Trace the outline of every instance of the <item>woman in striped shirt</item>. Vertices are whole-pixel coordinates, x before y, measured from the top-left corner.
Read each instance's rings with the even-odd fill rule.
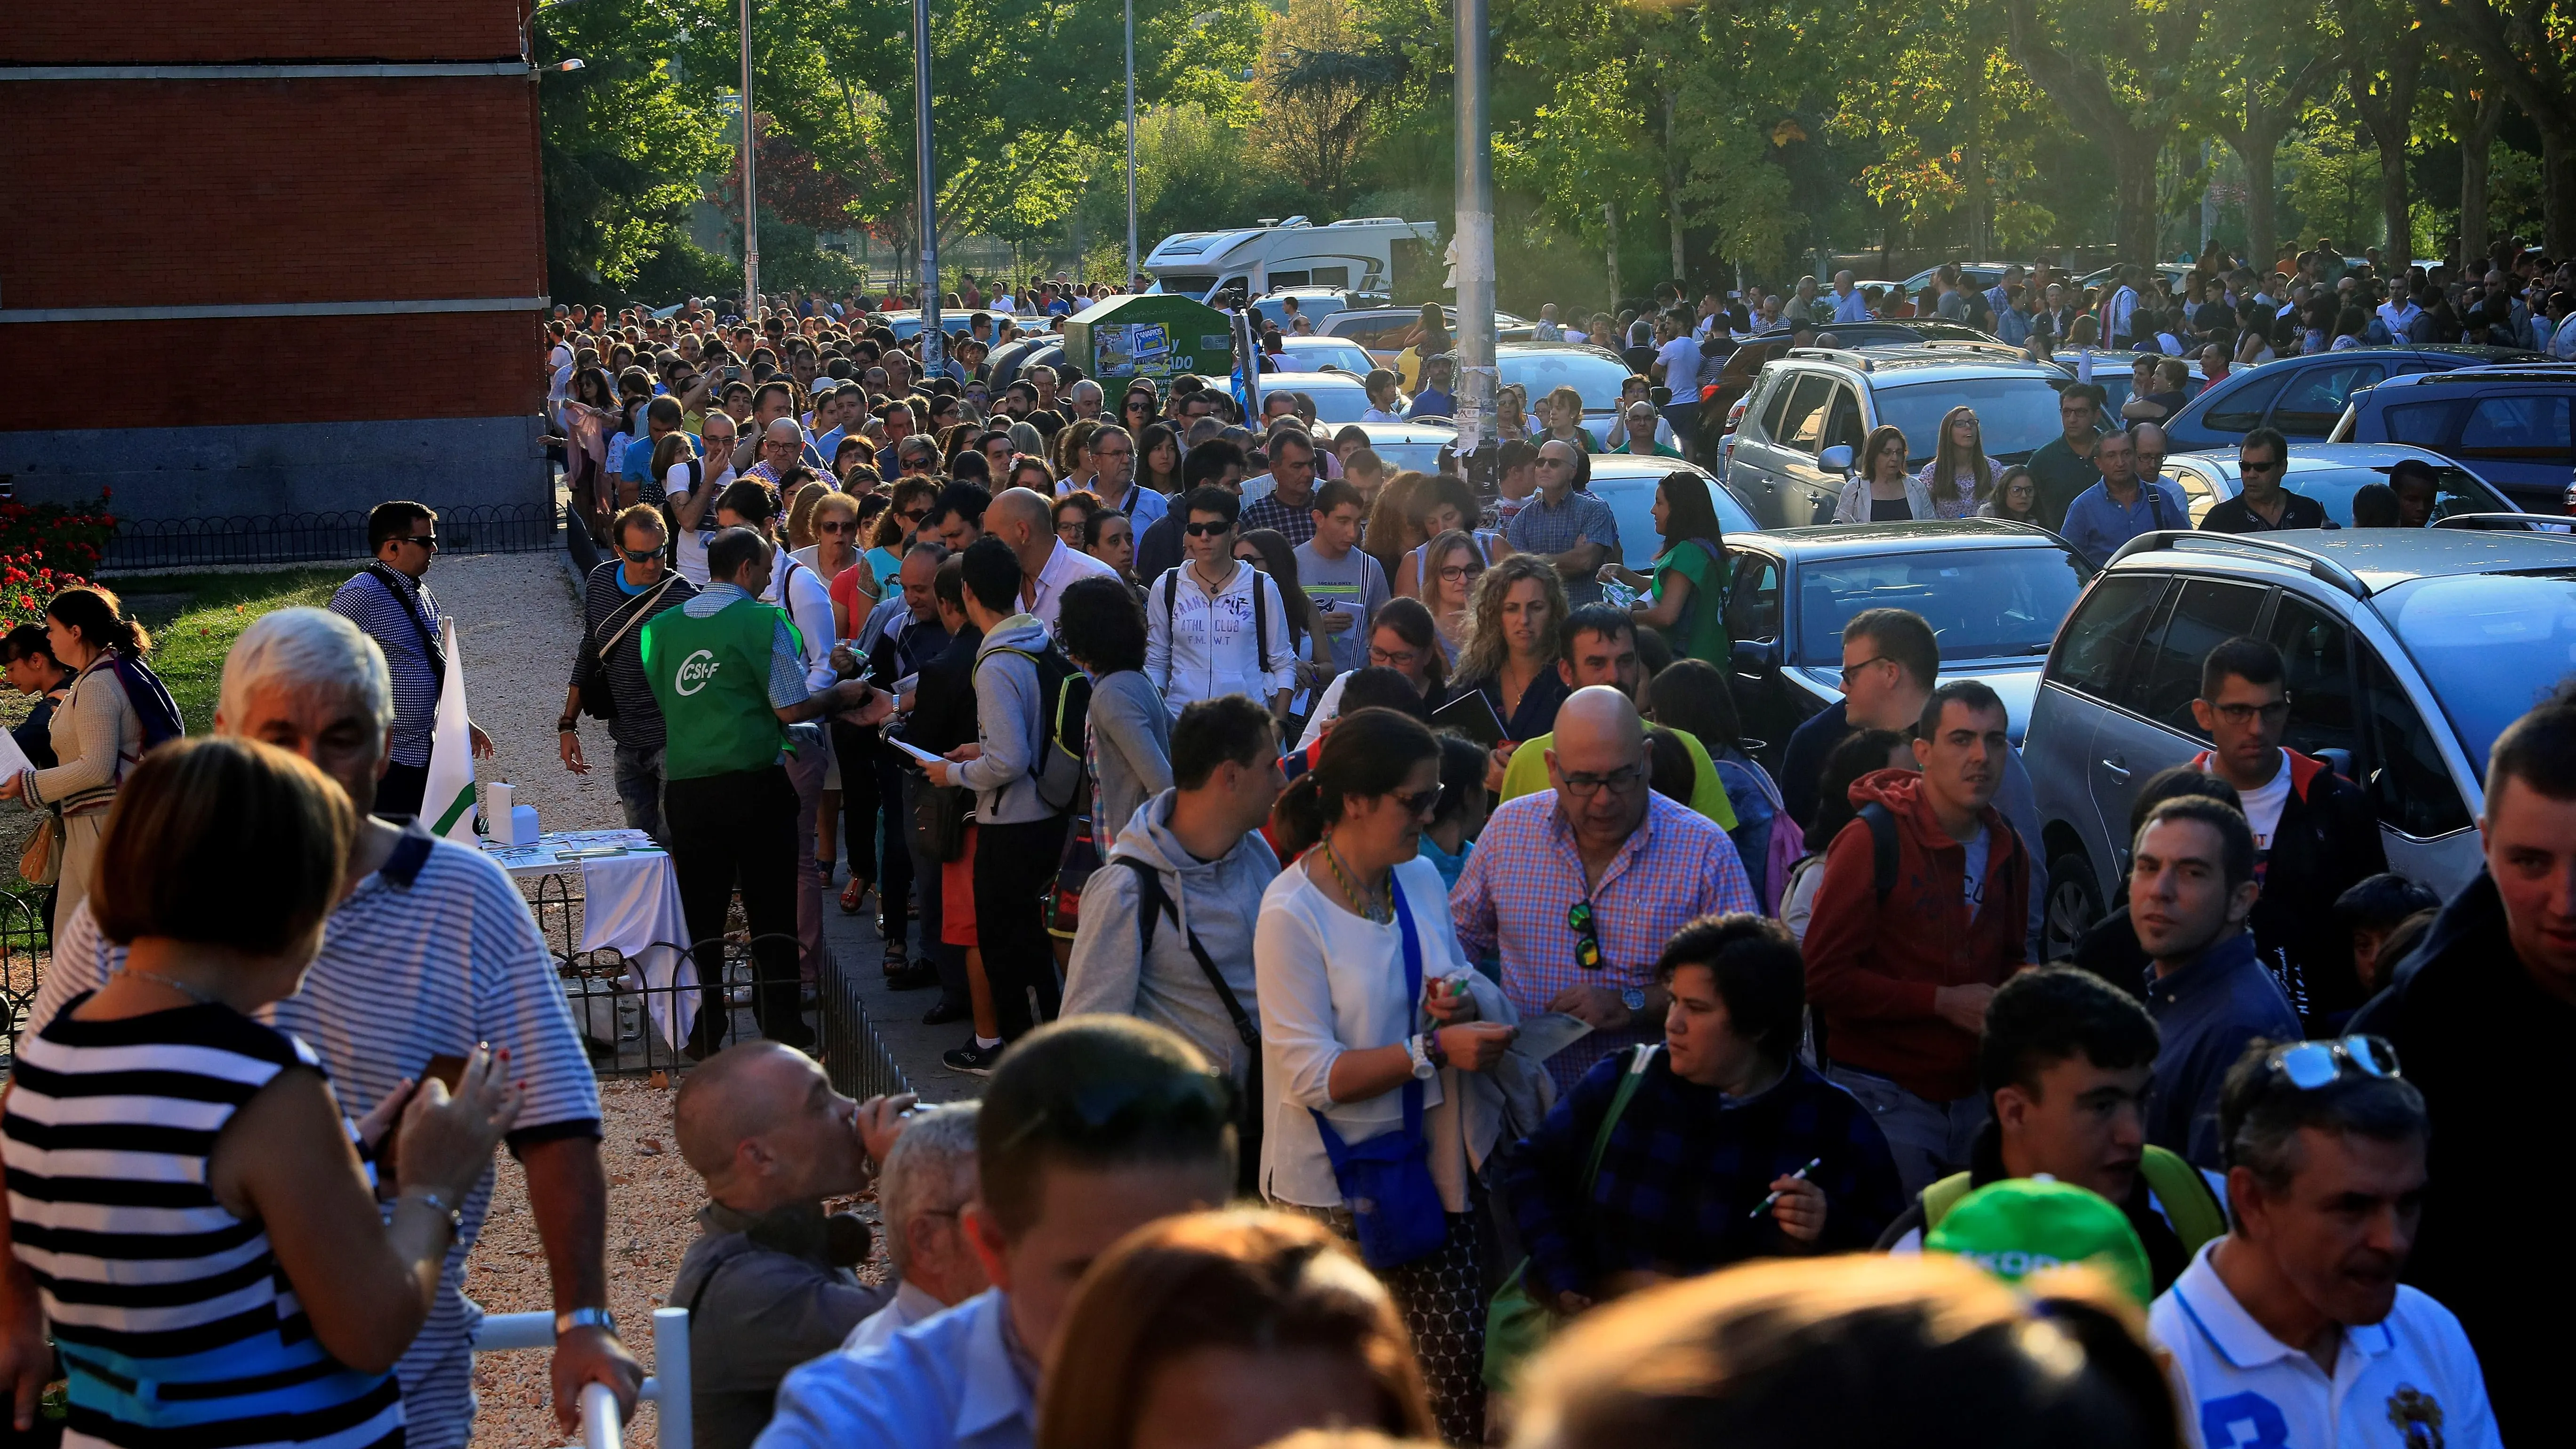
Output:
[[[195,1446],[222,1444],[400,1445],[404,1407],[390,1369],[427,1316],[459,1205],[519,1110],[506,1059],[477,1050],[461,1067],[454,1096],[436,1079],[387,1102],[356,1128],[343,1117],[316,1057],[301,1041],[256,1022],[249,1013],[297,991],[339,890],[354,814],[345,794],[304,759],[250,740],[177,740],[149,754],[127,780],[108,823],[91,909],[102,932],[129,950],[126,966],[22,1042],[1,1119],[11,1216],[7,1266],[22,1303],[37,1289],[70,1380],[66,1445]],[[400,1191],[388,1215],[380,1209],[358,1142],[378,1135],[399,1110]]]

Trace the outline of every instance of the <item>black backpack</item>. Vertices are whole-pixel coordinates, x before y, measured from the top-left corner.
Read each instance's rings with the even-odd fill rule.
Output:
[[[1012,654],[1030,661],[1037,674],[1041,704],[1040,737],[1034,744],[1029,771],[1041,802],[1056,812],[1071,809],[1081,795],[1085,769],[1087,714],[1091,693],[1091,679],[1072,666],[1051,640],[1037,651],[999,645],[991,652]]]

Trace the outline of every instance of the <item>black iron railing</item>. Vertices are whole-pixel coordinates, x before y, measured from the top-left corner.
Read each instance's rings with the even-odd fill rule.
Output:
[[[354,560],[366,558],[366,510],[172,519],[121,519],[100,563],[101,572]],[[441,549],[447,554],[541,552],[558,547],[562,508],[553,502],[524,504],[438,506]]]

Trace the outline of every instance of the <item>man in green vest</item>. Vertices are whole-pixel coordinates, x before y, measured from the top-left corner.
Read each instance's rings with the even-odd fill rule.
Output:
[[[2145,1106],[2160,1042],[2156,1024],[2136,1000],[2092,973],[2069,968],[2036,968],[2020,972],[1994,991],[1979,1046],[1979,1070],[1992,1112],[1971,1150],[1969,1171],[1934,1181],[1879,1240],[1881,1251],[1921,1252],[1926,1236],[1968,1192],[1993,1182],[2044,1175],[2095,1192],[2120,1209],[2145,1247],[2154,1294],[2170,1287],[2202,1245],[2228,1231],[2221,1188],[2178,1156],[2145,1143]]]
[[[729,1035],[721,950],[729,899],[739,886],[756,963],[755,1017],[764,1036],[800,1048],[815,1040],[799,1013],[797,928],[798,796],[784,763],[791,724],[834,715],[873,725],[891,713],[891,700],[856,678],[817,691],[810,688],[797,630],[785,611],[758,600],[769,583],[774,550],[754,529],[726,527],[708,543],[709,585],[678,608],[656,614],[639,632],[642,667],[669,729],[664,758],[664,817],[689,934],[696,948],[703,1003],[686,1047],[693,1059],[712,1053]]]

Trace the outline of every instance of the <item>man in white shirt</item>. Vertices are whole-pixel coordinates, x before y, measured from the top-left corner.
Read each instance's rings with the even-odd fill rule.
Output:
[[[1118,577],[1111,565],[1068,547],[1053,531],[1050,500],[1028,488],[1011,488],[994,497],[984,517],[984,530],[1010,546],[1024,574],[1021,599],[1026,611],[1038,618],[1051,634],[1059,615],[1065,586],[1087,576]]]
[[[1673,403],[1679,405],[1687,403],[1695,409],[1700,393],[1702,350],[1699,342],[1677,318],[1669,315],[1658,323],[1665,339],[1658,349],[1656,365],[1660,371],[1662,383],[1670,390]]]
[[[2375,315],[2386,325],[2392,341],[2402,342],[2407,339],[2410,326],[2423,310],[2415,301],[2409,289],[2402,281],[2392,284],[2388,300],[2375,307]]]
[[[2206,1247],[2150,1311],[2150,1334],[2168,1355],[2191,1449],[2500,1449],[2501,1443],[2476,1356],[2452,1312],[2399,1280],[2420,1225],[2429,1126],[2420,1092],[2396,1075],[2400,1066],[2383,1038],[2257,1046],[2230,1072],[2221,1107],[2232,1231]]]
[[[1853,323],[1871,320],[1866,299],[1857,287],[1854,273],[1847,269],[1836,272],[1833,281],[1834,295],[1832,321],[1836,323]]]

